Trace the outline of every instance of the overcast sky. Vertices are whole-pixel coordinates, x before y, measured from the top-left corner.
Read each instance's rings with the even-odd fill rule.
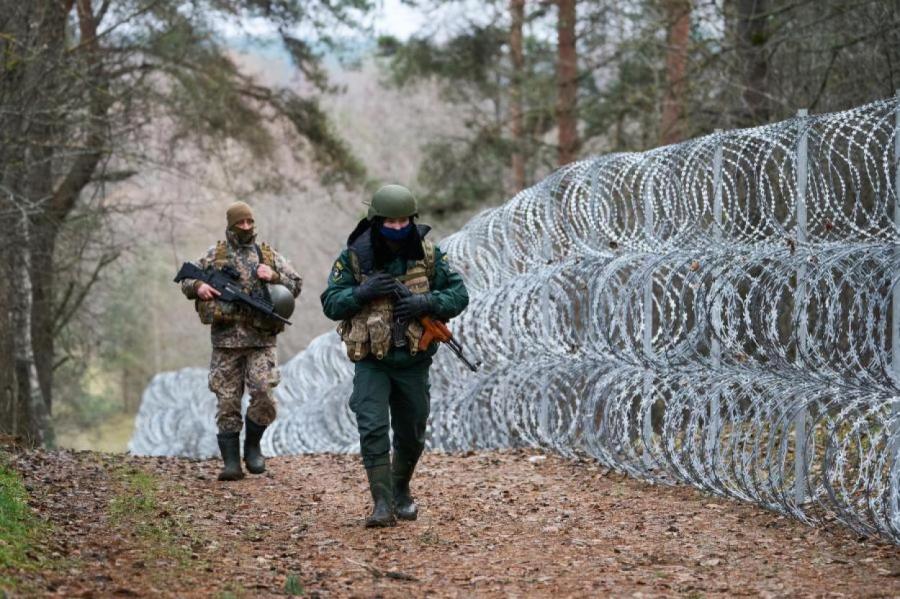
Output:
[[[423,15],[417,11],[402,4],[400,0],[383,0],[383,6],[376,11],[374,23],[376,34],[389,34],[404,40],[423,25]]]

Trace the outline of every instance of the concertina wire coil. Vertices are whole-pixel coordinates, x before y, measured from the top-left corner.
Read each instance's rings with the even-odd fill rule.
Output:
[[[894,294],[900,276],[899,103],[895,98],[831,115],[801,116],[769,126],[725,132],[646,152],[597,156],[567,165],[499,207],[484,211],[440,244],[466,282],[472,302],[450,325],[470,356],[483,362],[473,375],[446,349],[437,354],[432,372],[431,448],[450,451],[530,446],[574,457],[590,457],[632,476],[652,482],[689,484],[715,494],[750,501],[812,524],[838,519],[858,532],[900,542],[900,294]],[[336,332],[321,335],[282,368],[278,419],[268,428],[262,444],[267,454],[359,450],[355,421],[347,404],[354,372]],[[145,391],[129,450],[139,455],[215,456],[215,399],[206,388],[206,370],[193,368],[157,375]]]

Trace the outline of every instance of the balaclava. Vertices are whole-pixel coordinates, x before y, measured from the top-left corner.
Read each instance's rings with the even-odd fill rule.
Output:
[[[238,241],[244,245],[253,241],[255,234],[255,226],[248,230],[241,229],[235,226],[239,222],[246,219],[254,219],[252,211],[249,205],[242,201],[238,201],[229,206],[226,213],[227,221],[227,229],[233,232]]]

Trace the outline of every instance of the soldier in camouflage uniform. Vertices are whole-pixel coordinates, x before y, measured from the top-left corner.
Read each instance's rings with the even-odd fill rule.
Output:
[[[342,322],[338,328],[355,368],[350,407],[356,415],[363,464],[366,470],[374,505],[373,511],[366,521],[366,527],[393,526],[397,519],[415,520],[419,511],[410,493],[410,481],[417,462],[424,448],[426,427],[430,406],[428,375],[433,356],[439,347],[436,342],[421,352],[417,347],[424,331],[417,318],[425,314],[445,321],[459,314],[468,305],[468,295],[461,277],[450,268],[446,255],[425,237],[431,228],[414,224],[418,205],[409,190],[399,185],[388,185],[377,191],[371,202],[370,217],[360,221],[334,266],[321,300],[326,317]],[[389,429],[393,431],[393,456],[390,451]]]
[[[276,418],[277,407],[273,392],[280,380],[276,351],[276,336],[282,327],[255,311],[236,302],[216,301],[218,292],[206,283],[193,279],[184,279],[181,284],[184,295],[195,301],[202,323],[211,324],[212,353],[208,386],[218,399],[216,421],[218,429],[218,443],[225,465],[218,480],[237,480],[245,477],[240,462],[239,434],[244,425],[241,413],[241,401],[245,388],[251,397],[246,416],[246,432],[244,446],[244,458],[249,471],[257,475],[265,471],[265,463],[259,444],[265,428]],[[228,207],[226,238],[210,248],[196,263],[202,269],[212,266],[218,269],[231,265],[240,275],[240,282],[245,292],[250,293],[264,284],[283,285],[295,298],[300,294],[302,281],[300,276],[285,258],[265,243],[257,244],[255,226],[251,208],[245,202],[237,202]]]

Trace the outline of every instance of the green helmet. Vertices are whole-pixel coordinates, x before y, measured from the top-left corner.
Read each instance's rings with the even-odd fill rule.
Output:
[[[381,187],[373,196],[370,206],[372,216],[377,216],[385,218],[396,218],[411,217],[418,213],[417,201],[409,189],[400,185],[392,184]]]
[[[295,305],[295,299],[293,295],[285,286],[278,284],[268,284],[269,295],[274,308],[274,312],[283,318],[288,319],[293,313]]]

